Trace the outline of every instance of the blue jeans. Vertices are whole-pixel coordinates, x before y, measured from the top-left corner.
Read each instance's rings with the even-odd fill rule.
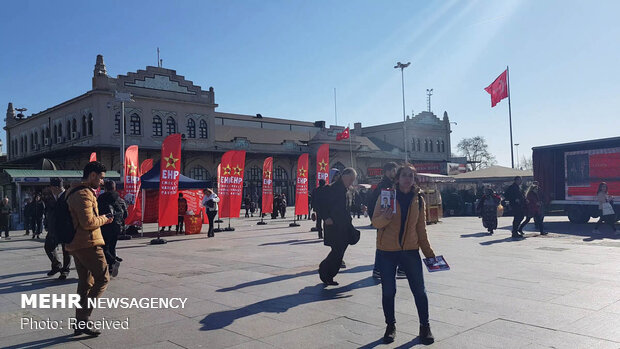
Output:
[[[420,325],[429,325],[429,315],[428,300],[424,285],[422,262],[418,250],[390,251],[385,251],[377,250],[379,269],[381,274],[382,294],[382,303],[386,324],[392,324],[396,322],[395,317],[395,306],[394,306],[396,291],[396,269],[399,264],[407,277],[410,288],[413,294],[418,313]]]

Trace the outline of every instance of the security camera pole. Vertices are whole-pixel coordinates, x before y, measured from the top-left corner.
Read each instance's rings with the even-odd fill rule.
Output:
[[[121,92],[115,91],[115,97],[116,101],[121,101],[121,108],[120,129],[121,137],[120,160],[121,158],[120,168],[121,178],[124,178],[125,149],[125,115],[124,106],[125,102],[135,102],[132,97],[131,93],[127,92]]]

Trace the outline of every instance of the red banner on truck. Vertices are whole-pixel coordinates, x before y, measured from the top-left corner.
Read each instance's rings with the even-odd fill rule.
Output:
[[[565,152],[565,171],[566,185],[565,183],[566,200],[596,200],[598,185],[602,182],[606,182],[608,185],[609,194],[613,196],[620,196],[620,147],[618,148],[612,148]]]

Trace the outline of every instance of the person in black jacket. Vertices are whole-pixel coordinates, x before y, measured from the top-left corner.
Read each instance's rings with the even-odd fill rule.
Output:
[[[10,206],[8,197],[4,197],[0,203],[0,238],[3,230],[5,233],[5,239],[10,239],[9,235],[9,231],[10,227],[9,221],[12,210],[11,206]]]
[[[513,183],[509,186],[504,195],[505,199],[509,202],[510,206],[512,212],[514,217],[512,227],[512,238],[517,239],[523,236],[523,232],[519,230],[521,224],[524,219],[525,213],[526,202],[524,194],[521,189],[520,186],[522,182],[522,178],[520,176],[516,176]]]
[[[314,191],[312,195],[311,206],[314,211],[315,211],[316,215],[316,228],[318,232],[318,238],[321,239],[323,238],[323,209],[325,205],[324,200],[325,193],[327,189],[326,182],[323,178],[319,180],[319,185]]]
[[[24,207],[24,218],[25,234],[23,235],[29,235],[31,230],[33,229],[32,224],[32,217],[33,203],[31,198],[26,198],[26,203]]]
[[[36,193],[35,197],[31,211],[33,224],[32,226],[33,232],[32,239],[36,238],[39,239],[42,232],[43,224],[43,218],[45,211],[45,207],[41,198],[41,193]]]
[[[341,266],[345,251],[349,244],[351,237],[351,233],[354,228],[352,224],[352,218],[350,212],[350,202],[347,201],[347,191],[354,182],[357,176],[356,171],[352,168],[345,168],[338,180],[329,186],[325,194],[325,207],[322,213],[324,218],[325,225],[324,240],[324,244],[331,247],[331,250],[327,257],[320,263],[319,270],[319,275],[322,282],[326,285],[339,285],[333,279],[337,274]]]
[[[45,206],[45,210],[47,230],[48,231],[45,240],[44,249],[51,262],[51,270],[47,274],[48,276],[52,276],[57,273],[60,272],[59,280],[65,280],[70,271],[71,255],[65,250],[65,244],[61,244],[59,243],[55,229],[56,223],[55,211],[58,200],[64,200],[65,192],[62,179],[56,177],[50,179],[50,187],[43,192],[43,201]],[[57,245],[61,245],[63,256],[63,260],[61,264],[57,252]]]
[[[368,211],[369,218],[372,219],[376,202],[380,195],[381,191],[386,189],[393,188],[397,170],[399,166],[394,162],[389,162],[383,165],[383,177],[381,181],[369,196],[366,204]],[[375,259],[373,271],[372,276],[376,279],[380,279],[380,275],[378,261],[378,257],[379,251],[377,248],[375,255]],[[397,274],[398,278],[406,277],[405,273],[398,267]]]
[[[105,242],[104,251],[105,257],[110,269],[111,276],[117,276],[121,260],[123,259],[116,255],[116,246],[119,234],[121,233],[124,226],[124,221],[128,214],[125,201],[120,196],[116,190],[116,186],[115,182],[111,180],[107,180],[104,185],[105,192],[98,197],[97,201],[100,214],[113,214],[113,222],[101,227],[102,234]]]

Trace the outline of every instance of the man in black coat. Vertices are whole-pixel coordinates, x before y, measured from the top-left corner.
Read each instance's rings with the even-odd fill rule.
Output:
[[[50,187],[45,190],[43,194],[43,201],[45,205],[45,210],[47,230],[48,232],[45,239],[44,248],[47,255],[51,262],[51,271],[46,274],[50,276],[60,272],[59,280],[64,280],[70,272],[71,256],[65,249],[65,245],[58,242],[57,233],[55,230],[56,222],[55,212],[56,206],[58,200],[64,200],[65,192],[62,179],[57,177],[50,180]],[[60,243],[63,255],[63,263],[60,262],[57,252],[57,247]]]
[[[0,203],[0,238],[3,230],[5,233],[5,239],[10,239],[9,235],[10,223],[9,225],[10,216],[12,212],[12,209],[9,203],[8,197],[4,197]]]
[[[351,233],[354,228],[352,224],[352,218],[350,212],[350,203],[347,199],[347,191],[354,182],[357,176],[356,171],[352,168],[347,168],[342,171],[341,177],[334,183],[329,186],[325,194],[324,222],[325,222],[324,240],[324,244],[331,247],[331,250],[327,257],[320,263],[319,270],[320,279],[326,285],[339,285],[333,279],[337,274],[342,264],[343,257],[351,239]]]
[[[29,235],[31,230],[33,229],[32,224],[33,206],[34,208],[33,203],[31,198],[26,198],[26,203],[24,207],[24,216],[25,234],[23,235]]]
[[[107,180],[104,185],[105,192],[98,197],[97,201],[100,214],[105,214],[112,213],[114,217],[112,223],[102,226],[101,231],[105,242],[104,251],[105,257],[110,269],[110,275],[114,277],[118,275],[119,266],[122,259],[116,255],[116,245],[118,240],[118,236],[122,231],[125,219],[128,214],[125,201],[120,196],[116,190],[116,186],[115,182],[111,180]]]
[[[394,179],[395,179],[398,166],[395,162],[389,162],[383,165],[383,177],[381,181],[369,196],[366,204],[369,216],[371,220],[374,213],[375,206],[376,202],[380,195],[381,191],[386,189],[390,189],[394,187]],[[376,250],[375,257],[373,272],[372,276],[376,279],[380,279],[380,275],[378,263],[378,250]],[[404,277],[404,272],[399,268],[396,275],[400,278]]]
[[[32,239],[36,238],[39,239],[42,232],[43,226],[43,218],[45,211],[45,207],[43,202],[41,198],[41,193],[36,193],[34,201],[32,204],[33,206],[31,210],[32,214],[31,218],[33,223],[32,227],[33,231]]]
[[[318,238],[321,239],[323,238],[323,216],[324,214],[323,210],[325,206],[324,199],[325,201],[325,194],[327,189],[326,182],[323,178],[319,180],[319,185],[314,191],[312,195],[311,204],[312,209],[316,212],[316,229],[318,232]]]
[[[505,199],[510,202],[510,207],[514,217],[513,221],[512,234],[512,238],[515,239],[519,238],[523,236],[523,232],[519,230],[521,223],[524,219],[525,213],[525,206],[526,202],[525,199],[524,194],[521,189],[522,178],[518,175],[514,180],[513,184],[510,185],[504,194]]]

